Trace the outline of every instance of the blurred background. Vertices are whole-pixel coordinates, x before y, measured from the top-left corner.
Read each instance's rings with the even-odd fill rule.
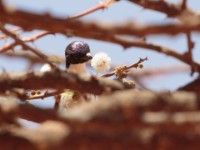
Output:
[[[162,70],[167,70],[170,68],[174,68],[174,70],[167,73],[159,73],[152,76],[150,75],[145,76],[141,81],[149,89],[157,91],[173,91],[193,80],[197,77],[197,74],[190,76],[190,68],[185,64],[171,57],[155,52],[151,50],[134,47],[126,49],[119,45],[111,43],[88,39],[85,39],[77,37],[70,37],[70,38],[60,34],[49,35],[39,39],[34,42],[29,43],[43,52],[48,55],[55,55],[64,58],[64,51],[66,47],[70,42],[78,40],[84,41],[90,45],[90,48],[93,55],[99,52],[106,52],[112,59],[112,64],[116,66],[137,62],[140,57],[144,58],[148,56],[149,60],[143,63],[144,67],[143,69],[134,69],[131,71],[138,73],[147,70],[155,71]],[[85,21],[102,22],[118,24],[123,24],[127,22],[138,22],[138,24],[166,24],[172,22],[177,22],[177,20],[167,18],[164,14],[150,10],[144,9],[125,0],[122,0],[115,4],[111,5],[108,9],[100,10],[80,18],[81,20]],[[57,1],[53,0],[42,0],[38,1],[32,0],[4,0],[4,3],[14,8],[30,12],[38,13],[40,14],[49,13],[54,16],[60,18],[67,18],[68,16],[76,14],[95,6],[100,2],[97,0],[89,0],[85,1],[81,0],[61,0]],[[164,35],[158,36],[146,36],[146,42],[168,47],[179,53],[183,53],[187,51],[187,39],[185,34],[180,34],[175,36],[168,36]],[[29,64],[25,59],[8,57],[0,54],[0,65],[1,71],[5,70],[8,72],[18,72],[35,70],[39,70],[42,64],[35,65],[31,68],[28,68]],[[193,57],[196,62],[200,63],[200,33],[192,33],[192,40],[195,42],[195,46],[193,50]],[[53,98],[48,98],[49,99],[44,101],[36,100],[30,102],[41,107],[53,107]],[[196,11],[200,11],[200,1],[194,0],[188,0],[188,6]],[[21,37],[26,38],[41,32],[42,31],[35,30],[35,31],[23,33],[23,31],[17,31]],[[2,46],[13,41],[10,39],[0,39],[0,46]],[[21,47],[17,47],[13,50],[16,52],[29,53],[21,50]],[[168,2],[178,3],[182,1],[179,0],[165,0]],[[65,63],[63,62],[60,66],[61,68],[65,69]],[[94,70],[90,69],[91,74],[95,74]],[[8,28],[13,28],[13,26],[9,26]]]

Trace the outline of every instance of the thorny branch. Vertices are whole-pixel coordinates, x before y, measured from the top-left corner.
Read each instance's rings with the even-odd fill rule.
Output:
[[[176,50],[168,48],[169,47],[160,46],[162,45],[152,44],[141,40],[139,41],[133,41],[125,40],[121,38],[114,38],[113,41],[115,43],[117,43],[121,45],[125,48],[132,47],[137,47],[144,48],[146,50],[151,50],[167,55],[175,58],[189,65],[193,64],[195,66],[195,70],[199,72],[200,70],[200,64],[197,63],[190,59],[187,55],[183,54],[180,54],[176,52]]]
[[[42,73],[44,72],[21,73],[14,73],[8,74],[10,73],[4,73],[0,74],[0,85],[5,85],[0,87],[0,92],[3,93],[7,90],[18,88],[29,90],[33,90],[50,89],[62,90],[68,88],[73,90],[77,90],[81,92],[93,93],[98,95],[103,93],[104,92],[108,92],[117,90],[121,90],[124,88],[123,85],[116,81],[94,77],[90,77],[80,76],[69,72],[58,70],[52,70],[54,71]]]
[[[45,31],[43,32],[42,32],[36,35],[23,39],[21,40],[24,42],[32,42],[42,37],[44,37],[44,36],[49,34],[49,32]],[[19,44],[20,43],[15,42],[13,43],[11,43],[0,48],[0,53],[3,53],[14,48],[15,46]]]
[[[181,6],[182,10],[185,10],[187,7],[187,0],[182,0],[182,2]]]
[[[188,47],[190,58],[185,55],[178,54],[173,50],[164,47],[146,43],[146,42],[131,41],[127,41],[123,39],[116,38],[114,34],[118,35],[123,34],[129,34],[133,35],[142,36],[150,34],[161,34],[165,33],[170,34],[176,34],[180,32],[184,32],[189,33],[192,31],[199,30],[199,14],[191,10],[186,7],[186,2],[187,1],[183,0],[181,5],[177,4],[171,4],[164,1],[143,1],[131,0],[131,2],[135,3],[143,7],[161,12],[166,14],[170,17],[174,17],[181,20],[182,24],[176,24],[157,26],[149,26],[139,27],[134,23],[132,27],[130,23],[124,26],[100,26],[93,23],[85,23],[81,21],[75,21],[58,19],[54,18],[49,15],[41,15],[33,14],[25,12],[18,10],[16,10],[11,13],[7,11],[4,7],[2,3],[0,3],[2,14],[8,17],[1,17],[1,20],[6,23],[9,23],[19,25],[24,29],[28,29],[27,26],[29,22],[26,22],[26,25],[17,23],[23,23],[16,20],[12,20],[13,22],[9,22],[12,21],[7,18],[17,15],[16,16],[20,15],[20,19],[24,19],[27,18],[32,19],[36,19],[31,23],[38,22],[37,19],[42,18],[48,18],[46,19],[41,19],[44,21],[50,21],[52,25],[57,22],[62,22],[69,25],[67,31],[61,26],[55,29],[59,29],[54,31],[52,27],[46,30],[51,30],[52,32],[65,33],[68,35],[68,29],[71,29],[69,35],[73,34],[82,37],[92,38],[102,40],[113,42],[125,46],[123,47],[136,46],[154,50],[158,52],[161,52],[174,57],[192,66],[193,70],[199,71],[199,64],[193,62],[191,56],[191,52],[192,46],[190,38],[188,38]],[[92,34],[88,33],[86,37],[84,32],[77,32],[73,29],[75,29],[75,24],[79,24],[79,29],[83,31],[100,32],[105,34],[104,39],[100,38],[103,36],[99,36]],[[108,0],[97,6],[97,10],[109,6],[113,1]],[[29,26],[29,29],[33,28],[44,29],[40,24],[35,25],[33,24]],[[186,23],[182,16],[187,14],[190,16],[191,20]],[[8,47],[2,48],[2,52],[13,47],[15,43],[8,45]],[[9,34],[13,37],[16,38],[16,35]],[[108,31],[112,31],[112,36]],[[88,11],[89,14],[93,11]],[[60,26],[63,23],[59,23]],[[90,30],[84,30],[88,28]],[[14,39],[19,41],[20,39]],[[190,30],[190,26],[192,29]],[[23,45],[22,40],[21,43]]]
[[[28,119],[29,117],[30,121],[38,122],[42,122],[46,121],[50,119],[52,120],[66,122],[62,119],[67,119],[78,122],[85,121],[84,118],[88,120],[92,120],[95,118],[104,118],[107,113],[99,114],[100,110],[102,112],[109,111],[111,114],[113,110],[110,108],[116,108],[116,110],[121,107],[131,107],[131,111],[139,114],[144,111],[151,112],[156,112],[164,110],[168,108],[167,112],[182,112],[194,110],[192,111],[199,110],[199,108],[195,106],[198,102],[198,97],[196,97],[194,93],[188,92],[176,92],[172,94],[166,93],[155,93],[147,91],[138,91],[129,90],[125,91],[116,92],[108,96],[101,96],[99,101],[95,103],[83,104],[73,108],[68,111],[60,116],[53,111],[53,109],[43,109],[33,106],[25,104],[19,105],[20,109],[19,108],[20,117]],[[25,112],[33,111],[34,116],[29,114]],[[123,99],[124,95],[126,95],[126,99]],[[92,108],[92,114],[91,111],[87,111]],[[114,117],[110,116],[110,120]],[[83,116],[88,116],[88,119]],[[121,112],[116,111],[117,114]],[[91,114],[85,114],[89,112]],[[71,114],[75,114],[72,117]],[[129,121],[134,121],[134,119],[133,119]],[[138,94],[141,92],[143,94]],[[116,115],[119,117],[121,115]],[[126,119],[131,119],[130,117]],[[123,115],[120,117],[124,117]]]
[[[46,91],[43,93],[42,94],[40,90],[38,95],[38,93],[34,94],[21,93],[16,91],[14,91],[14,92],[20,100],[24,100],[22,101],[28,100],[43,99],[49,97],[55,96],[60,94],[63,93],[63,90],[55,90],[57,91],[50,92]]]
[[[1,14],[0,15],[0,20],[4,23],[9,23],[15,25],[20,26],[25,30],[29,30],[38,29],[50,31],[53,33],[60,33],[72,35],[76,36],[85,37],[87,31],[87,37],[94,37],[98,35],[109,35],[108,33],[116,34],[120,34],[136,36],[145,36],[151,34],[166,34],[173,35],[178,34],[184,32],[196,31],[200,31],[200,25],[198,16],[193,18],[191,16],[191,20],[186,23],[180,24],[155,25],[144,26],[138,25],[136,24],[138,23],[128,23],[124,25],[102,25],[94,23],[93,22],[87,23],[83,21],[78,21],[62,19],[55,18],[49,15],[41,15],[25,12],[18,10],[12,13],[7,13],[4,8],[3,5],[0,10]],[[9,18],[17,18],[13,20]],[[20,20],[24,20],[26,22],[24,22]],[[26,21],[29,20],[28,22]]]
[[[168,15],[170,17],[172,17],[180,15],[182,12],[181,8],[180,10],[181,6],[181,5],[172,4],[162,0],[154,1],[156,0],[148,0],[144,1],[136,0],[129,0],[129,1],[141,6],[147,9],[155,10],[156,11],[161,12]]]
[[[1,25],[0,28],[1,31],[7,35],[8,35],[14,39],[16,43],[20,44],[24,49],[25,50],[29,50],[35,54],[40,58],[46,62],[47,63],[51,65],[51,67],[56,68],[56,66],[50,62],[48,60],[47,56],[43,54],[39,51],[24,43],[24,41],[23,41],[14,34]],[[47,33],[43,33],[42,35],[46,34]]]
[[[10,30],[10,32],[16,32],[20,30],[20,28],[18,27],[13,28],[15,29]],[[9,36],[2,34],[4,35],[0,35],[0,39],[4,39],[8,37]]]
[[[190,33],[186,33],[187,38],[188,50],[189,51],[185,54],[187,57],[187,54],[191,62],[190,64],[191,68],[191,74],[192,76],[195,71],[196,71],[197,67],[196,69],[195,65],[193,61],[192,50],[194,46],[194,44],[192,40],[191,39],[191,33],[189,32]]]
[[[113,3],[117,1],[115,0],[107,0],[104,2],[99,2],[98,5],[85,11],[75,15],[69,17],[66,19],[76,19],[84,16],[96,11],[99,10],[107,8]]]
[[[158,25],[142,27],[135,24],[129,24],[122,26],[117,26],[113,25],[105,26],[98,25],[94,23],[86,23],[81,21],[63,20],[54,18],[50,16],[31,14],[26,12],[16,11],[14,13],[10,14],[3,11],[2,15],[3,14],[8,16],[1,19],[7,22],[12,23],[6,19],[12,16],[16,18],[20,14],[21,18],[25,20],[30,20],[31,24],[27,23],[23,25],[21,21],[13,20],[16,21],[11,24],[21,25],[20,26],[25,29],[42,29],[49,30],[53,33],[54,32],[63,33],[72,36],[72,35],[87,38],[91,38],[99,40],[107,41],[119,44],[125,47],[135,46],[155,50],[158,52],[166,53],[168,55],[175,57],[184,62],[190,65],[192,61],[183,55],[178,54],[173,50],[168,53],[168,51],[161,51],[163,50],[167,50],[166,48],[162,48],[162,46],[153,46],[153,44],[146,44],[145,42],[131,41],[132,42],[122,39],[117,38],[114,36],[122,34],[134,36],[144,36],[150,34],[176,34],[182,32],[199,31],[200,27],[199,25],[200,23],[198,17],[192,18],[194,17],[188,17],[192,19],[185,23],[177,25],[176,24],[168,25],[156,26]],[[199,64],[194,63],[197,69],[199,72]],[[43,26],[44,24],[48,24],[48,26]],[[40,24],[41,20],[44,22]],[[34,24],[35,21],[38,24]],[[54,28],[55,24],[57,28]],[[66,27],[67,24],[67,29]]]
[[[126,149],[130,149],[129,147],[135,147],[135,149],[143,149],[148,146],[157,147],[158,143],[162,143],[162,137],[170,143],[170,148],[182,147],[182,140],[187,142],[188,147],[184,149],[194,148],[195,149],[193,144],[197,144],[199,140],[198,132],[195,130],[198,126],[200,120],[199,115],[199,110],[196,106],[198,100],[193,93],[176,92],[171,95],[163,93],[157,94],[145,91],[138,95],[138,92],[129,91],[119,92],[107,97],[103,97],[96,103],[83,104],[68,111],[68,113],[61,115],[56,114],[53,110],[39,108],[25,104],[21,104],[11,109],[7,110],[7,113],[3,112],[9,118],[15,119],[15,116],[9,116],[16,110],[17,115],[26,119],[41,123],[41,125],[34,129],[26,128],[8,123],[0,126],[2,131],[0,143],[3,149],[8,149],[5,144],[5,140],[15,143],[20,149],[52,149],[69,148],[80,149],[83,144],[85,148],[102,149],[108,148],[107,142],[109,141],[109,148],[116,148],[116,143],[118,148],[123,149],[124,147],[122,142],[127,146]],[[127,99],[123,100],[124,95],[127,95]],[[145,136],[148,132],[148,138]],[[9,144],[12,148],[13,144]],[[165,108],[168,110],[164,112]],[[161,145],[159,149],[163,148]],[[191,111],[198,110],[195,112]],[[43,144],[41,145],[41,140]]]
[[[139,61],[133,64],[128,66],[129,65],[120,66],[114,69],[116,70],[112,72],[104,75],[101,77],[109,77],[115,75],[119,77],[123,75],[121,74],[125,74],[123,73],[125,72],[129,69],[133,68],[137,68],[135,69],[139,68],[140,65],[143,65],[141,63],[149,59],[147,57],[143,59],[141,58],[138,60]]]

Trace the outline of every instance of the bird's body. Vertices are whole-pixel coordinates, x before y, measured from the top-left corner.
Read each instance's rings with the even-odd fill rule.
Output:
[[[90,75],[87,72],[86,66],[86,62],[90,60],[92,58],[88,44],[87,44],[83,42],[76,41],[71,43],[70,43],[67,47],[65,51],[66,63],[66,69],[71,72],[78,74]],[[71,108],[76,105],[82,102],[86,101],[86,95],[81,93],[80,92],[67,89],[64,93],[61,94],[60,99],[59,106],[58,110],[60,111]]]
[[[65,92],[61,94],[59,106],[59,110],[62,111],[66,109],[72,108],[72,107],[81,103],[85,101],[86,99],[85,95],[82,94],[77,91],[75,91],[67,89],[66,91],[65,89]],[[90,75],[87,72],[86,68],[86,64],[84,63],[80,63],[82,64],[71,64],[67,70],[74,73],[79,74]]]

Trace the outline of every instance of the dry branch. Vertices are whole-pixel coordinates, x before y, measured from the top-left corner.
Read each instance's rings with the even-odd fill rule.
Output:
[[[20,28],[18,27],[16,27],[11,30],[9,31],[12,32],[16,32],[20,30]],[[2,35],[0,35],[0,39],[4,39],[8,38],[8,36],[4,34]]]
[[[187,21],[187,24],[174,25],[158,25],[143,27],[132,24],[122,25],[123,26],[109,25],[98,25],[94,23],[86,23],[81,21],[77,21],[57,19],[50,16],[42,15],[32,14],[25,12],[17,11],[11,14],[6,13],[2,8],[3,13],[8,16],[6,17],[0,18],[1,19],[7,23],[11,23],[9,19],[6,19],[10,17],[15,17],[14,23],[20,26],[25,29],[31,30],[32,29],[39,29],[48,30],[52,32],[61,33],[68,35],[72,35],[87,38],[91,38],[99,40],[107,41],[119,44],[125,47],[125,48],[133,46],[154,50],[154,51],[167,54],[167,55],[172,56],[190,65],[192,63],[190,59],[184,55],[179,54],[172,50],[168,48],[157,45],[146,43],[143,41],[129,41],[115,37],[116,35],[121,34],[129,35],[133,36],[144,36],[150,34],[177,34],[182,32],[199,31],[200,27],[200,20],[198,19]],[[30,21],[23,24],[23,21],[17,21],[18,15],[19,15],[21,19],[26,20]],[[199,64],[195,63],[193,65],[198,72],[200,69]],[[189,25],[188,23],[193,23]],[[45,25],[48,24],[48,26]]]
[[[200,21],[198,17],[199,16],[192,18],[185,23],[176,25],[177,24],[159,25],[153,25],[145,26],[137,25],[137,23],[128,23],[124,25],[104,25],[106,24],[101,25],[96,23],[90,22],[92,23],[88,23],[81,21],[77,21],[61,19],[55,18],[49,15],[42,15],[25,12],[18,10],[15,11],[11,13],[6,12],[3,6],[1,4],[0,6],[0,21],[3,23],[7,23],[16,25],[21,27],[25,30],[29,30],[38,29],[50,31],[53,33],[60,33],[83,37],[92,38],[100,36],[108,36],[108,38],[111,33],[114,34],[120,34],[138,36],[145,36],[151,34],[166,34],[173,35],[185,32],[198,31],[199,33],[200,29]],[[15,18],[14,20],[10,18]]]
[[[51,120],[60,121],[64,123],[71,124],[74,122],[86,122],[90,121],[95,123],[99,121],[102,121],[106,119],[111,122],[115,120],[116,121],[124,121],[127,119],[131,122],[136,122],[141,123],[142,120],[137,120],[137,115],[142,116],[142,112],[159,112],[163,111],[167,113],[190,112],[199,110],[199,100],[197,95],[191,92],[178,92],[170,94],[168,93],[155,93],[147,91],[128,90],[124,91],[116,92],[108,96],[100,96],[98,101],[90,103],[84,103],[64,112],[59,115],[52,109],[43,109],[32,106],[25,104],[20,105],[18,111],[20,117],[24,118],[31,121],[38,122],[43,122],[50,119]],[[129,118],[126,113],[130,113],[131,115]],[[167,121],[170,121],[169,117]],[[126,110],[129,109],[129,111]]]
[[[163,54],[173,57],[189,65],[193,64],[191,65],[196,68],[194,69],[199,72],[200,70],[200,64],[197,63],[190,59],[186,53],[186,55],[184,54],[180,54],[176,52],[176,50],[156,44],[149,43],[144,41],[135,41],[125,40],[121,38],[116,38],[118,37],[111,39],[107,40],[114,43],[117,43],[123,46],[124,48],[135,47],[143,48],[147,50],[150,50]]]
[[[24,20],[31,20],[23,25],[21,21],[19,22],[15,19],[15,24],[16,24],[25,28],[50,30],[48,31],[59,33],[63,33],[67,35],[72,35],[87,38],[91,38],[99,40],[107,41],[119,44],[126,47],[134,46],[154,50],[158,52],[165,53],[178,59],[188,64],[192,64],[191,60],[186,55],[182,55],[177,53],[173,50],[157,45],[150,44],[143,42],[138,41],[134,42],[135,41],[129,41],[115,37],[116,35],[121,34],[139,36],[144,36],[150,34],[165,34],[163,33],[171,34],[175,34],[179,33],[184,32],[196,31],[200,29],[200,20],[196,18],[196,19],[192,18],[192,20],[188,21],[187,20],[187,24],[173,25],[159,25],[143,27],[132,24],[122,25],[123,26],[109,25],[98,25],[94,23],[86,23],[81,21],[77,21],[57,19],[50,16],[43,15],[31,14],[26,12],[16,11],[11,14],[9,14],[2,10],[8,17],[3,18],[5,22],[10,23],[6,19],[12,16],[16,16],[15,18],[19,18],[17,16],[20,15],[20,18]],[[194,63],[193,66],[197,69],[195,70],[200,71],[198,63]],[[34,22],[38,22],[35,25]],[[1,15],[0,18],[1,21]],[[31,24],[28,23],[31,22]],[[45,25],[48,24],[48,26]],[[55,27],[56,24],[56,29]]]
[[[140,58],[137,62],[132,64],[128,66],[129,65],[125,65],[117,67],[116,67],[114,71],[110,73],[105,74],[101,77],[109,77],[114,75],[118,77],[120,79],[121,79],[127,76],[128,74],[128,69],[134,68],[138,69],[136,68],[139,68],[140,64],[141,66],[143,62],[148,60],[147,56],[146,58]]]
[[[21,41],[25,42],[32,42],[50,33],[45,31],[43,32],[42,32],[36,35],[26,38]],[[9,44],[8,44],[0,48],[0,54],[3,53],[7,52],[6,51],[14,49],[14,47],[18,45],[20,43],[14,42]]]
[[[6,91],[7,90],[11,90],[15,88],[20,88],[28,90],[50,89],[53,89],[62,90],[67,88],[80,91],[81,92],[86,92],[90,93],[97,94],[97,95],[107,91],[107,92],[116,90],[120,90],[124,88],[123,85],[116,81],[101,78],[93,77],[82,76],[64,71],[58,70],[52,70],[54,71],[42,73],[44,72],[21,73],[4,73],[0,74],[0,85],[4,85],[0,87],[0,89],[1,93]]]
[[[92,13],[98,10],[101,10],[102,8],[102,10],[109,7],[112,3],[116,2],[116,0],[107,0],[104,2],[99,2],[99,4],[98,5],[91,8],[85,11],[75,15],[73,15],[67,18],[68,19],[76,19],[81,17]]]
[[[51,65],[51,67],[56,68],[56,66],[50,62],[49,63],[48,57],[39,51],[25,43],[24,42],[23,40],[22,40],[15,34],[6,29],[3,25],[0,25],[0,29],[1,31],[15,40],[15,44],[16,43],[20,45],[25,49],[23,50],[29,50],[35,54],[45,62]],[[49,32],[46,32],[39,36],[40,37],[41,37],[47,34],[48,33],[49,35]]]
[[[198,94],[200,93],[200,77],[198,77],[198,78],[191,82],[179,88],[178,90],[190,91],[194,92]]]
[[[136,120],[138,123],[142,120],[137,120],[139,115],[140,117],[143,112],[158,112],[162,111],[170,113],[177,112],[192,111],[199,110],[198,104],[198,100],[199,100],[197,95],[191,92],[176,92],[171,94],[169,93],[156,93],[148,91],[128,90],[124,91],[116,92],[114,94],[100,97],[98,101],[94,103],[84,104],[69,110],[61,114],[63,117],[74,120],[81,121],[89,121],[87,120],[95,121],[93,120],[99,121],[107,119],[111,122],[114,121],[125,121],[127,118],[131,123],[131,121],[135,122]],[[129,115],[130,112],[130,117]],[[200,117],[199,120],[200,122]]]
[[[143,1],[137,0],[129,0],[129,1],[141,6],[147,9],[148,9],[160,12],[165,14],[169,17],[176,17],[182,15],[184,12],[184,10],[190,12],[191,14],[196,15],[194,12],[188,9],[185,10],[184,8],[183,10],[183,5],[186,8],[185,5],[185,1],[181,4],[175,4],[167,2],[163,0],[157,0],[159,1],[151,0],[147,0]]]
[[[192,76],[194,72],[195,72],[197,68],[196,68],[194,63],[193,60],[192,51],[194,47],[194,44],[191,38],[191,33],[186,33],[187,38],[188,50],[188,52],[184,55],[188,55],[188,59],[190,59],[191,65],[190,63],[191,69],[191,74]]]
[[[8,125],[2,128],[5,134],[1,134],[1,139],[5,138],[9,141],[13,142],[18,139],[17,145],[23,149],[27,149],[21,146],[23,140],[27,141],[32,148],[33,146],[40,150],[41,146],[39,141],[42,141],[45,145],[43,149],[56,149],[60,148],[79,149],[83,148],[88,149],[115,149],[116,145],[120,149],[124,148],[129,149],[152,149],[156,147],[160,149],[164,148],[168,150],[179,148],[184,148],[185,150],[196,149],[194,145],[198,145],[200,139],[198,130],[196,130],[199,125],[200,120],[198,103],[199,99],[194,93],[183,92],[179,92],[171,94],[161,93],[159,94],[146,91],[132,91],[117,92],[110,96],[102,97],[96,102],[80,105],[72,109],[62,113],[62,117],[58,115],[55,111],[38,108],[27,105],[20,105],[17,112],[19,116],[33,121],[44,122],[36,129],[28,129]],[[51,134],[55,134],[55,136],[47,138]],[[61,132],[62,130],[62,135],[58,136]],[[50,119],[55,121],[47,121]],[[187,143],[186,146],[182,144]],[[59,141],[62,139],[63,142]]]

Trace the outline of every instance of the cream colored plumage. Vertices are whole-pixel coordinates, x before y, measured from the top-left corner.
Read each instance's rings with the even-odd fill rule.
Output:
[[[74,107],[74,106],[79,104],[85,101],[86,101],[86,97],[85,96],[87,95],[84,95],[78,92],[79,91],[75,91],[67,89],[66,89],[64,93],[61,94],[60,102],[59,105],[59,109],[57,110],[61,111]],[[71,72],[75,73],[89,76],[89,73],[88,75],[85,63],[81,63],[83,64],[77,64],[69,65],[71,66],[67,69]]]

